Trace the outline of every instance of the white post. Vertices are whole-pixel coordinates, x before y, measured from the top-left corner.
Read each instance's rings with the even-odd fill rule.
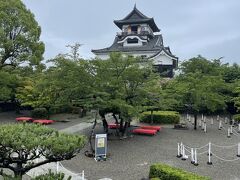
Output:
[[[205,121],[204,126],[204,131],[206,134],[207,130],[207,126]]]
[[[227,117],[225,117],[225,124],[227,124]]]
[[[219,121],[219,115],[217,115],[217,121]]]
[[[180,158],[181,156],[181,149],[180,151],[181,148],[179,142],[178,144],[178,148],[177,157]]]
[[[183,152],[183,143],[181,141],[180,148],[180,156],[182,156]]]
[[[191,162],[193,165],[195,161],[194,160],[194,150],[195,149],[191,148]]]
[[[190,122],[189,115],[187,112],[187,117],[186,117],[189,122]]]
[[[221,130],[222,126],[222,121],[220,119],[219,124],[219,128],[217,129]]]
[[[228,138],[232,137],[231,136],[230,132],[230,128],[228,128],[227,135]]]
[[[82,180],[86,180],[85,179],[84,169],[82,172]]]
[[[233,126],[231,124],[230,129],[230,134],[233,134]]]
[[[192,119],[192,124],[194,124],[194,120],[195,121],[193,116]]]
[[[204,123],[206,123],[206,116],[204,116]]]
[[[59,162],[57,162],[57,167],[56,170],[58,174],[59,171]]]
[[[238,143],[237,156],[238,157],[240,157],[240,143]]]
[[[208,165],[212,165],[211,158],[211,142],[209,142],[208,156],[208,162],[207,163]]]
[[[202,124],[201,129],[204,130],[204,122],[202,120],[201,124],[201,126]]]
[[[194,165],[197,166],[198,166],[197,157],[197,149],[195,147],[195,151],[194,156],[195,154],[194,161]]]
[[[238,125],[238,131],[240,134],[240,122]]]
[[[232,123],[233,128],[235,124],[235,120],[233,118]]]
[[[213,116],[211,119],[211,125],[213,125]]]
[[[203,126],[202,125],[202,121],[200,119],[199,123],[199,127]]]
[[[182,160],[186,160],[185,148],[183,144],[182,147],[183,149]]]

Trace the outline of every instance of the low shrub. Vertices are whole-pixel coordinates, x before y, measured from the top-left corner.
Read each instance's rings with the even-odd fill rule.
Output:
[[[31,111],[31,116],[34,118],[48,118],[48,112],[46,108],[36,108]]]
[[[237,114],[233,116],[234,120],[240,122],[240,114]]]
[[[164,180],[200,180],[210,180],[210,178],[208,177],[201,176],[185,171],[181,169],[172,167],[168,165],[158,163],[156,164],[151,165],[150,169],[149,178],[152,180],[157,180],[156,178]]]
[[[36,177],[31,179],[32,180],[65,180],[63,179],[70,180],[71,180],[71,176],[70,176],[66,179],[64,173],[55,173],[51,172],[51,170],[49,170],[49,172],[46,174],[40,175]]]
[[[52,106],[49,111],[51,115],[52,114],[67,113],[71,113],[72,112],[72,108],[70,106],[66,105],[62,106]]]
[[[174,111],[153,111],[153,123],[168,124],[175,124],[179,123],[180,119],[180,114],[178,112]],[[141,117],[140,118],[140,122],[150,123],[151,121],[151,111],[146,111],[148,112],[143,112]]]

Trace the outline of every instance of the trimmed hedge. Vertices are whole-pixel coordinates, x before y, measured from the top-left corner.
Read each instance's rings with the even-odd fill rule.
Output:
[[[180,122],[180,114],[178,112],[174,111],[153,111],[153,123],[168,124],[176,124]],[[151,111],[146,111],[148,112],[143,112],[141,117],[140,118],[140,122],[150,123],[151,121]]]
[[[240,114],[237,114],[233,116],[234,120],[239,122],[240,120]]]
[[[31,111],[31,116],[34,118],[47,118],[48,116],[48,112],[46,108],[35,108],[35,109]]]
[[[152,180],[157,180],[156,178],[160,179],[161,180],[210,180],[210,178],[208,177],[201,176],[185,171],[181,169],[172,167],[168,165],[157,163],[152,165],[151,165],[150,169],[149,178]]]
[[[32,180],[62,180],[67,179],[65,180],[71,180],[71,176],[70,176],[67,178],[66,179],[64,174],[65,173],[53,173],[50,169],[47,174],[40,175],[36,177],[31,179]]]

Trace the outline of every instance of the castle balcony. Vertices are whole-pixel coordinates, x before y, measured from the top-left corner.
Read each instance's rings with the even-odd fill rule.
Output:
[[[117,32],[117,36],[121,38],[132,35],[142,36],[146,36],[153,37],[153,33],[152,33],[148,31],[142,31],[138,32],[136,31],[133,31],[129,32]]]

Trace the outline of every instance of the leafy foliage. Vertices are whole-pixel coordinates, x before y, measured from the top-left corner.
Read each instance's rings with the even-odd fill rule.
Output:
[[[42,55],[44,51],[44,44],[39,41],[41,30],[34,18],[34,16],[24,5],[21,0],[0,0],[0,60],[0,69],[6,66],[16,67],[23,62],[27,62],[33,65],[37,65],[42,59]]]
[[[141,123],[142,122],[150,123],[151,119],[151,116],[153,116],[153,123],[168,124],[174,124],[179,123],[180,119],[180,116],[178,112],[172,111],[153,111],[153,113],[151,112],[146,112],[142,113],[142,115],[140,119]]]
[[[157,178],[167,180],[177,179],[178,180],[210,180],[210,178],[201,176],[188,172],[185,171],[181,169],[172,167],[168,165],[157,163],[150,166],[150,170],[149,177],[152,178]]]
[[[64,173],[53,173],[50,169],[49,172],[46,174],[40,175],[34,178],[31,179],[33,180],[62,180],[66,179]],[[70,175],[67,179],[67,180],[71,180],[71,176]]]
[[[15,176],[21,176],[31,169],[47,163],[71,159],[73,157],[82,149],[85,143],[85,137],[77,135],[72,135],[60,133],[56,130],[39,125],[31,124],[27,124],[8,124],[0,126],[0,168],[8,168],[14,172]],[[41,157],[45,157],[38,162],[33,161]],[[17,163],[17,166],[14,164]]]

